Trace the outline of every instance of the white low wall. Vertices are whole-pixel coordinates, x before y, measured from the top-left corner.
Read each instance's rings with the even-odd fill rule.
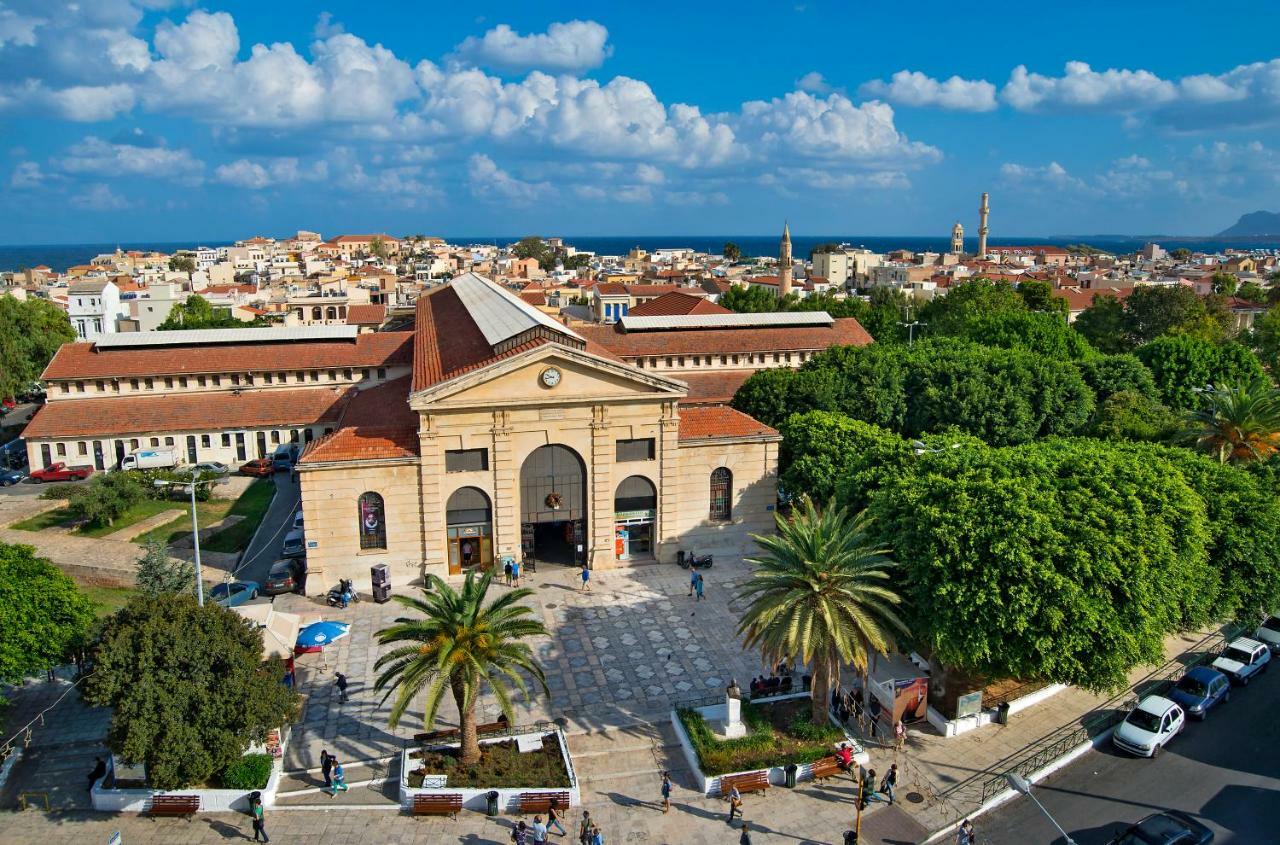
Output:
[[[769,782],[774,785],[785,785],[785,765],[708,776],[701,769],[697,755],[677,712],[672,709],[670,717],[685,759],[696,782],[704,795],[708,797],[721,794],[720,782],[722,778],[764,771],[768,772]],[[869,756],[857,738],[851,735],[828,714],[831,721],[845,733],[846,740],[855,747],[854,760],[861,765],[869,764]],[[811,697],[807,691],[771,697],[757,703],[780,701]],[[797,782],[812,779],[812,763],[798,764]],[[724,706],[716,705],[693,709],[705,718],[708,712]]]
[[[125,812],[140,813],[146,810],[155,795],[197,795],[201,797],[200,812],[249,812],[249,795],[255,791],[260,791],[264,806],[273,807],[283,772],[282,758],[277,758],[273,763],[272,771],[266,786],[261,790],[199,789],[154,790],[150,789],[106,789],[101,786],[101,780],[91,791],[91,802],[95,810],[106,812]]]
[[[521,736],[554,736],[558,739],[562,757],[570,782],[570,787],[526,788],[451,788],[446,785],[439,788],[408,787],[408,775],[417,764],[408,756],[416,748],[406,748],[402,753],[400,787],[399,791],[401,804],[407,811],[412,808],[414,797],[418,795],[462,795],[463,809],[485,812],[487,808],[488,792],[497,791],[499,812],[514,813],[519,812],[519,795],[533,793],[569,793],[569,806],[581,806],[580,785],[569,754],[566,737],[560,727],[549,730],[540,732],[487,738],[479,741],[481,745],[513,740]],[[436,747],[457,747],[459,743],[446,743]]]
[[[996,722],[997,709],[993,708],[985,709],[973,716],[948,720],[930,705],[927,709],[927,719],[932,726],[945,737],[953,737]],[[1066,689],[1066,684],[1053,684],[1009,702],[1009,714],[1012,715],[1042,702]]]

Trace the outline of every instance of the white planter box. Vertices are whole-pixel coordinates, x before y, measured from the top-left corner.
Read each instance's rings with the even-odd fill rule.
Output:
[[[563,762],[569,777],[570,787],[527,788],[451,788],[447,786],[440,788],[408,787],[408,776],[415,764],[408,754],[417,749],[407,748],[402,751],[401,772],[399,793],[402,806],[407,810],[411,809],[415,795],[462,795],[463,809],[485,812],[487,808],[487,794],[492,791],[498,791],[499,812],[512,813],[519,811],[519,795],[530,793],[568,793],[570,806],[579,806],[581,802],[580,786],[568,752],[566,737],[559,726],[545,731],[490,737],[479,740],[482,745],[518,739],[522,737],[542,737],[555,736],[558,740]],[[440,747],[455,747],[459,743],[445,743]]]
[[[996,722],[996,708],[985,709],[973,716],[968,716],[962,719],[947,719],[930,705],[927,709],[927,721],[947,739]],[[1066,684],[1053,684],[1009,702],[1009,714],[1012,715],[1044,701],[1067,688]]]
[[[671,710],[670,717],[688,766],[704,795],[709,797],[721,794],[720,783],[722,778],[762,771],[767,771],[770,784],[785,785],[785,765],[709,776],[701,770],[697,755],[676,710]],[[846,740],[855,748],[854,759],[860,766],[869,763],[869,756],[856,737],[851,736],[845,731]],[[810,697],[810,692],[797,692],[792,694],[768,697],[767,702],[783,701]],[[812,780],[812,764],[798,764],[797,781]],[[693,709],[706,719],[709,712],[722,709],[724,705],[714,705]],[[844,730],[833,718],[832,723]]]
[[[92,789],[91,798],[93,808],[99,811],[141,813],[149,806],[152,797],[156,795],[199,795],[201,799],[200,812],[249,812],[248,797],[254,791],[261,792],[263,804],[267,807],[273,806],[283,771],[282,758],[273,760],[272,772],[266,786],[261,790],[199,789],[156,790],[150,789],[105,789],[99,784]]]

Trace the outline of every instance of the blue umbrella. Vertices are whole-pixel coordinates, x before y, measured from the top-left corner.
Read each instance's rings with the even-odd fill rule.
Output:
[[[298,633],[297,647],[323,647],[349,634],[349,623],[343,622],[323,621],[306,626]]]

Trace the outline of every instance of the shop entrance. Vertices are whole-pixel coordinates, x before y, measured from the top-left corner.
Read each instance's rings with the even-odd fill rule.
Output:
[[[461,574],[465,570],[475,568],[483,570],[491,568],[493,563],[492,538],[492,514],[490,501],[486,493],[475,487],[463,487],[453,493],[448,500],[446,507],[447,542],[449,572],[453,575]]]
[[[620,561],[652,559],[654,555],[654,548],[657,498],[655,486],[644,476],[630,476],[619,485],[615,494],[615,556]]]
[[[586,465],[575,451],[563,445],[553,444],[538,448],[527,457],[521,468],[521,501],[522,555],[535,561],[577,565],[586,560]]]

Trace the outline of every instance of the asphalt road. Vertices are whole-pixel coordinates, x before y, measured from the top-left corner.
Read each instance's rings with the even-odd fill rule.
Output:
[[[1123,827],[1155,812],[1176,808],[1199,819],[1216,832],[1215,845],[1275,845],[1280,842],[1280,689],[1280,661],[1246,688],[1233,687],[1231,701],[1214,709],[1204,723],[1191,722],[1155,760],[1133,758],[1119,752],[1109,743],[1035,786],[1034,793],[1078,845],[1103,845]],[[1029,798],[1021,796],[974,823],[979,834],[990,845],[1062,845],[1065,841]]]
[[[240,562],[235,577],[240,580],[248,580],[263,583],[271,566],[278,558],[285,534],[289,529],[292,515],[300,503],[300,485],[291,479],[291,472],[275,472],[274,480],[276,491],[260,528]]]

